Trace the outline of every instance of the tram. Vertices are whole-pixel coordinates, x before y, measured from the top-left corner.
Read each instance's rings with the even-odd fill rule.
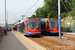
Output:
[[[42,19],[41,20],[41,33],[44,34],[42,33],[47,34],[58,34],[59,31],[58,26],[58,22],[56,18],[44,18]]]
[[[36,35],[40,35],[41,33],[41,20],[37,18],[25,18],[24,21],[24,27],[23,31],[26,36]]]
[[[20,22],[20,32],[23,32],[24,24],[23,20],[24,20],[23,18]]]
[[[19,21],[16,25],[17,29],[17,31],[20,31],[20,23]]]

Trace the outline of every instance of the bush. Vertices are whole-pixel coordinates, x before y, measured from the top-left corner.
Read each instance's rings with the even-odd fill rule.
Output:
[[[61,31],[68,32],[73,32],[73,27],[70,28],[70,30],[67,30],[67,27],[63,28],[65,27],[61,27]],[[64,31],[64,29],[65,29],[65,30]]]
[[[67,16],[68,16],[68,14],[64,12],[64,13],[61,14],[61,19]]]

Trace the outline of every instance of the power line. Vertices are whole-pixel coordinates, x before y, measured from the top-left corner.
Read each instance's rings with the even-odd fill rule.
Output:
[[[26,16],[32,13],[33,13],[35,12],[31,12],[26,15]]]
[[[37,0],[32,6],[25,14],[36,4],[39,0]]]
[[[30,14],[35,13],[34,11],[36,10],[33,11],[28,13],[27,14],[26,16]],[[38,7],[44,6],[42,5]]]
[[[64,6],[66,10],[70,17],[71,15],[70,14],[63,1],[61,0],[61,1]]]

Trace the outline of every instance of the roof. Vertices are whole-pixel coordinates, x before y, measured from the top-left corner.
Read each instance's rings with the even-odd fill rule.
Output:
[[[25,21],[21,20],[20,23],[23,23]]]

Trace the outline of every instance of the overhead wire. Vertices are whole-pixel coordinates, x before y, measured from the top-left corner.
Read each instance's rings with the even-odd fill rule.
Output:
[[[28,13],[27,13],[26,17],[27,16],[30,14],[36,15],[34,14],[37,14],[35,12],[36,10],[33,11]],[[40,7],[44,6],[43,5],[43,4],[39,6]]]
[[[31,7],[29,10],[27,10],[25,14],[36,4],[39,0],[37,0]]]
[[[28,13],[27,15],[31,14],[32,13],[36,13],[34,11],[36,10],[33,11]],[[39,6],[40,7],[43,5]]]
[[[31,7],[28,11],[27,9],[27,12],[25,14],[31,9],[32,9],[32,7],[40,0],[37,0]]]
[[[70,14],[63,1],[61,0],[61,1],[65,8],[70,17],[72,16]]]

